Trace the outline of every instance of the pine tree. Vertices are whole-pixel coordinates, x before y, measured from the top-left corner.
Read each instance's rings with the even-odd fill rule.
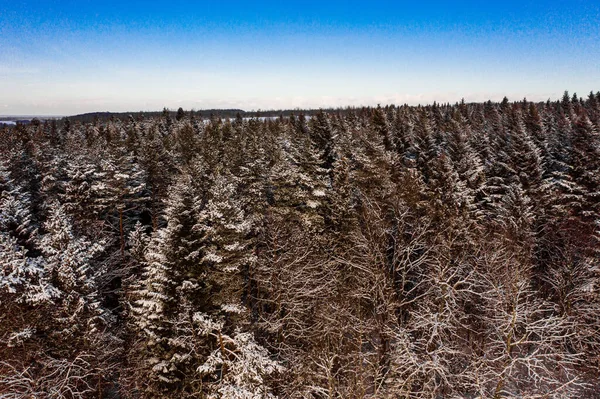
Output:
[[[523,247],[529,253],[532,249],[533,239],[535,232],[534,228],[535,216],[532,202],[520,185],[516,183],[506,186],[506,192],[503,196],[496,212],[498,216],[497,222],[501,227],[501,234],[505,236],[511,243],[517,247]]]
[[[179,107],[177,111],[176,118],[177,121],[181,121],[185,116],[185,112],[184,112],[183,108]]]
[[[428,190],[428,200],[431,216],[434,221],[443,225],[451,225],[457,223],[461,225],[469,224],[467,222],[469,215],[474,209],[475,198],[467,187],[465,183],[461,181],[450,159],[447,155],[443,154],[432,161],[430,178],[427,186]]]
[[[448,139],[448,155],[460,180],[464,183],[473,202],[478,202],[481,198],[483,194],[482,190],[485,184],[485,173],[482,160],[472,147],[469,140],[473,134],[466,121],[459,122],[453,118],[451,122],[451,129]]]
[[[28,257],[27,250],[18,244],[16,239],[3,232],[0,235],[0,246],[3,254],[0,281],[0,289],[3,299],[1,302],[4,306],[10,306],[10,304],[20,304],[34,306],[47,303],[52,303],[54,299],[60,296],[61,292],[54,287],[50,282],[50,274],[42,257]],[[8,328],[11,324],[7,322],[4,325]]]
[[[206,271],[202,266],[202,233],[196,226],[197,198],[197,188],[190,175],[182,175],[172,188],[164,216],[168,225],[155,232],[148,247],[145,258],[146,265],[142,284],[135,303],[136,323],[145,338],[139,350],[148,351],[143,361],[146,368],[145,376],[151,380],[146,389],[148,395],[152,397],[164,395],[169,391],[173,395],[180,395],[193,389],[195,356],[190,355],[190,345],[195,345],[193,322],[195,310],[202,306],[206,300],[205,293],[208,288],[205,282]]]
[[[395,190],[394,182],[396,173],[400,164],[399,157],[396,153],[386,151],[383,142],[382,137],[376,135],[369,129],[351,129],[349,133],[355,136],[352,141],[353,148],[350,149],[351,169],[351,185],[360,193],[359,197],[367,198],[370,201],[374,201],[382,205],[388,203]]]
[[[244,302],[246,296],[245,289],[245,282],[248,268],[254,261],[254,255],[253,248],[249,248],[247,239],[252,229],[250,222],[245,216],[240,199],[236,194],[237,189],[234,177],[227,173],[218,173],[212,180],[207,196],[206,202],[198,214],[197,228],[203,237],[203,255],[200,261],[208,271],[206,279],[211,288],[210,300],[208,304],[215,316],[224,317],[227,328],[240,323],[239,316],[246,313]]]
[[[387,117],[382,108],[378,105],[376,109],[373,111],[372,122],[373,128],[376,134],[382,138],[384,146],[387,151],[391,151],[396,152],[397,150],[394,140],[394,135],[391,128],[389,121],[388,123]]]
[[[100,162],[99,168],[94,175],[96,181],[91,185],[90,190],[94,199],[93,206],[95,211],[102,219],[107,221],[119,239],[120,255],[124,257],[126,232],[135,222],[135,216],[139,215],[141,206],[147,200],[145,186],[146,177],[143,170],[130,154],[123,152],[117,152]]]
[[[288,131],[281,139],[268,178],[268,184],[270,191],[272,210],[278,213],[283,217],[293,218],[313,228],[317,231],[322,229],[324,223],[325,201],[328,189],[327,172],[320,165],[320,156],[310,144],[310,136],[291,136]]]
[[[98,214],[95,205],[94,191],[91,189],[95,184],[99,184],[97,172],[99,168],[96,163],[86,156],[74,156],[66,159],[65,172],[64,181],[60,183],[59,199],[64,205],[65,210],[74,217],[75,223],[80,223],[90,227],[92,221],[97,220]]]
[[[9,170],[5,167],[4,163],[0,160],[0,231],[5,232],[18,239],[20,245],[33,249],[33,243],[36,237],[37,231],[31,210],[31,202],[30,195],[24,191],[20,185],[11,178]]]
[[[153,228],[158,230],[159,226],[161,204],[167,196],[167,190],[172,178],[175,174],[175,168],[172,160],[166,150],[162,139],[156,125],[151,125],[146,128],[142,138],[140,153],[139,162],[143,169],[146,177],[145,185],[150,197],[148,207],[151,214]]]
[[[422,174],[425,182],[429,182],[430,174],[431,161],[439,156],[440,150],[434,138],[434,130],[426,111],[422,111],[419,116],[418,122],[415,127],[415,134],[414,145],[415,147],[413,151],[416,155],[416,166]]]
[[[574,122],[572,134],[572,145],[570,157],[571,174],[574,181],[580,185],[585,191],[585,196],[582,200],[583,209],[579,210],[579,215],[586,220],[597,220],[599,213],[598,205],[600,197],[600,135],[595,127],[585,114],[577,117]]]
[[[172,136],[173,144],[174,154],[179,164],[185,165],[189,165],[199,151],[199,139],[195,130],[191,123],[185,122],[176,128],[175,131],[173,138]]]
[[[93,264],[94,258],[104,250],[105,243],[101,240],[92,243],[85,237],[79,237],[73,230],[71,219],[65,211],[64,206],[55,203],[51,205],[48,219],[44,225],[45,234],[40,237],[39,248],[46,261],[46,265],[52,276],[52,284],[69,295],[69,300],[64,305],[78,307],[79,300],[85,300],[92,307],[96,306],[96,293],[95,280],[101,271],[95,268]]]
[[[544,168],[542,163],[541,152],[527,132],[522,118],[520,114],[515,112],[511,125],[509,148],[511,160],[511,169],[514,170],[518,179],[526,193],[528,195],[537,202],[541,202],[543,195],[543,172]]]
[[[314,118],[311,118],[309,126],[309,135],[312,142],[315,147],[315,151],[319,151],[321,162],[320,166],[329,172],[331,169],[334,161],[335,161],[333,149],[334,145],[334,138],[336,134],[330,120],[329,116],[321,110],[320,110]]]

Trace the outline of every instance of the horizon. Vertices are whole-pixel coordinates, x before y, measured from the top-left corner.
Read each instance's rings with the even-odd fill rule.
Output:
[[[382,104],[344,105],[329,107],[301,108],[278,108],[252,109],[248,110],[239,108],[216,108],[188,109],[182,108],[184,112],[229,111],[235,110],[247,113],[268,113],[282,111],[303,111],[357,109],[364,108],[372,108],[380,106],[384,107],[389,106],[420,106],[427,107],[434,104],[443,105],[454,105],[460,103],[464,98],[457,101],[443,102],[439,102],[435,100],[426,103],[408,104],[409,103],[397,104],[392,103]],[[131,111],[133,110],[119,111],[101,110],[91,111],[79,114],[48,115],[36,114],[19,115],[11,114],[0,114],[0,118],[4,119],[7,118],[66,118],[94,114],[123,114],[130,113],[134,114],[153,113],[159,113],[163,112],[165,108],[172,113],[176,113],[178,109],[164,107],[163,109],[149,110],[143,110]],[[507,97],[510,103],[520,102],[524,100],[536,103],[544,103],[548,101],[553,102],[560,101],[562,95],[555,98],[548,98],[545,100],[531,100],[525,97],[521,99],[511,99]],[[493,103],[500,103],[505,96],[501,99],[490,99],[479,101],[464,101],[468,104],[471,103],[475,104],[480,103],[485,103],[489,101]],[[574,93],[584,99],[588,96],[577,93],[566,90],[562,93],[568,93],[570,98]],[[596,94],[600,91],[592,90],[591,92]]]
[[[560,98],[565,89],[584,97],[600,78],[600,65],[582,60],[600,57],[600,42],[597,27],[600,22],[600,5],[584,1],[507,1],[500,4],[481,4],[473,0],[451,5],[437,0],[426,4],[384,1],[368,6],[355,1],[310,2],[252,2],[235,1],[224,4],[173,2],[167,7],[158,2],[73,2],[28,1],[17,3],[0,0],[3,11],[0,19],[0,69],[0,115],[75,115],[93,112],[138,112],[130,109],[249,109],[253,110],[374,106],[378,104],[418,104],[467,102],[500,101],[506,96],[512,101],[524,98],[534,102]]]
[[[600,95],[600,90],[593,90],[580,93],[563,90],[562,94],[553,98],[535,100],[525,97],[518,99],[505,97],[492,99],[490,98],[477,101],[466,101],[464,97],[459,100],[442,102],[434,100],[422,103],[386,103],[332,106],[328,107],[282,108],[246,109],[238,108],[216,108],[212,107],[202,108],[194,108],[186,109],[182,107],[175,108],[163,107],[163,109],[131,110],[120,111],[102,110],[97,110],[76,114],[56,114],[52,115],[46,114],[23,114],[19,115],[11,114],[4,114],[0,113],[0,123],[4,120],[14,121],[17,118],[37,118],[56,119],[76,117],[97,114],[151,114],[162,113],[165,109],[171,113],[175,113],[181,108],[186,113],[194,112],[197,113],[211,111],[240,111],[247,114],[258,113],[267,113],[296,111],[339,110],[368,108],[385,107],[389,106],[396,107],[408,106],[411,107],[429,107],[433,105],[451,106],[456,105],[464,101],[466,104],[501,103],[505,98],[511,103],[518,103],[524,101],[540,104],[551,102],[560,102],[565,94],[571,99],[575,94],[582,100],[587,99],[591,93],[596,96]]]

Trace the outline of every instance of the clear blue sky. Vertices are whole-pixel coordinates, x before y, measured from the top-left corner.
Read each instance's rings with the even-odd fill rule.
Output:
[[[230,108],[257,109],[398,103],[456,102],[463,97],[468,101],[528,98],[536,101],[560,97],[565,88],[584,96],[591,90],[600,90],[600,0],[540,1],[378,1],[368,2],[346,1],[151,1],[30,1],[0,0],[0,114],[48,114],[61,115],[103,110],[118,111],[155,110],[166,108]]]

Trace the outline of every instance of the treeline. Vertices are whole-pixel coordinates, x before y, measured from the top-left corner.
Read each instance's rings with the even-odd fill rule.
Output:
[[[118,119],[126,120],[132,118],[141,121],[150,118],[168,117],[174,119],[181,118],[185,111],[181,108],[174,111],[166,108],[161,111],[149,111],[127,112],[95,112],[76,115],[63,118],[63,122],[68,118],[70,122],[91,123],[101,123],[111,121]],[[187,117],[204,118],[216,117],[223,118],[234,118],[239,114],[244,116],[246,112],[240,109],[209,109],[205,110],[191,110],[187,112]]]
[[[123,112],[119,113],[111,112],[96,112],[77,115],[68,117],[70,122],[91,123],[99,123],[111,121],[117,119],[126,120],[132,118],[141,121],[148,118],[168,117],[173,119],[177,119],[185,115],[189,118],[211,119],[212,118],[233,119],[238,117],[247,118],[269,118],[288,117],[295,115],[313,116],[320,112],[337,113],[345,114],[346,113],[355,112],[357,108],[350,107],[346,108],[334,108],[315,110],[317,109],[303,109],[267,110],[247,111],[239,109],[213,109],[191,110],[184,111],[182,107],[177,110],[170,110],[166,108],[159,112],[155,111]],[[63,118],[63,122],[67,119]]]
[[[273,119],[211,119],[208,123],[190,113],[90,122],[39,123],[0,128],[0,396],[10,398],[539,398],[597,397],[600,390],[600,92],[583,99],[566,94],[560,101],[542,103],[520,102],[365,108]]]

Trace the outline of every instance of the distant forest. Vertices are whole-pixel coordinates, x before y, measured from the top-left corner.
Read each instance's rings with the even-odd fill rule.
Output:
[[[246,111],[239,109],[216,109],[194,110],[184,111],[181,107],[177,110],[170,110],[166,108],[159,112],[146,111],[114,113],[115,112],[98,112],[82,114],[68,117],[71,122],[75,121],[83,123],[94,123],[105,122],[116,119],[120,119],[125,120],[129,118],[133,118],[137,120],[143,120],[148,118],[167,117],[174,119],[179,119],[183,117],[204,119],[217,118],[230,119],[239,117],[246,118],[261,118],[288,117],[292,115],[301,115],[308,116],[315,115],[319,112],[338,113],[354,112],[356,108],[349,107],[344,109],[304,109],[284,110]]]
[[[544,102],[511,101],[294,111],[249,115],[240,110],[130,114],[89,114],[66,119],[0,127],[0,398],[191,398],[255,399],[264,398],[600,398],[600,92],[584,99],[566,92],[561,100]]]

